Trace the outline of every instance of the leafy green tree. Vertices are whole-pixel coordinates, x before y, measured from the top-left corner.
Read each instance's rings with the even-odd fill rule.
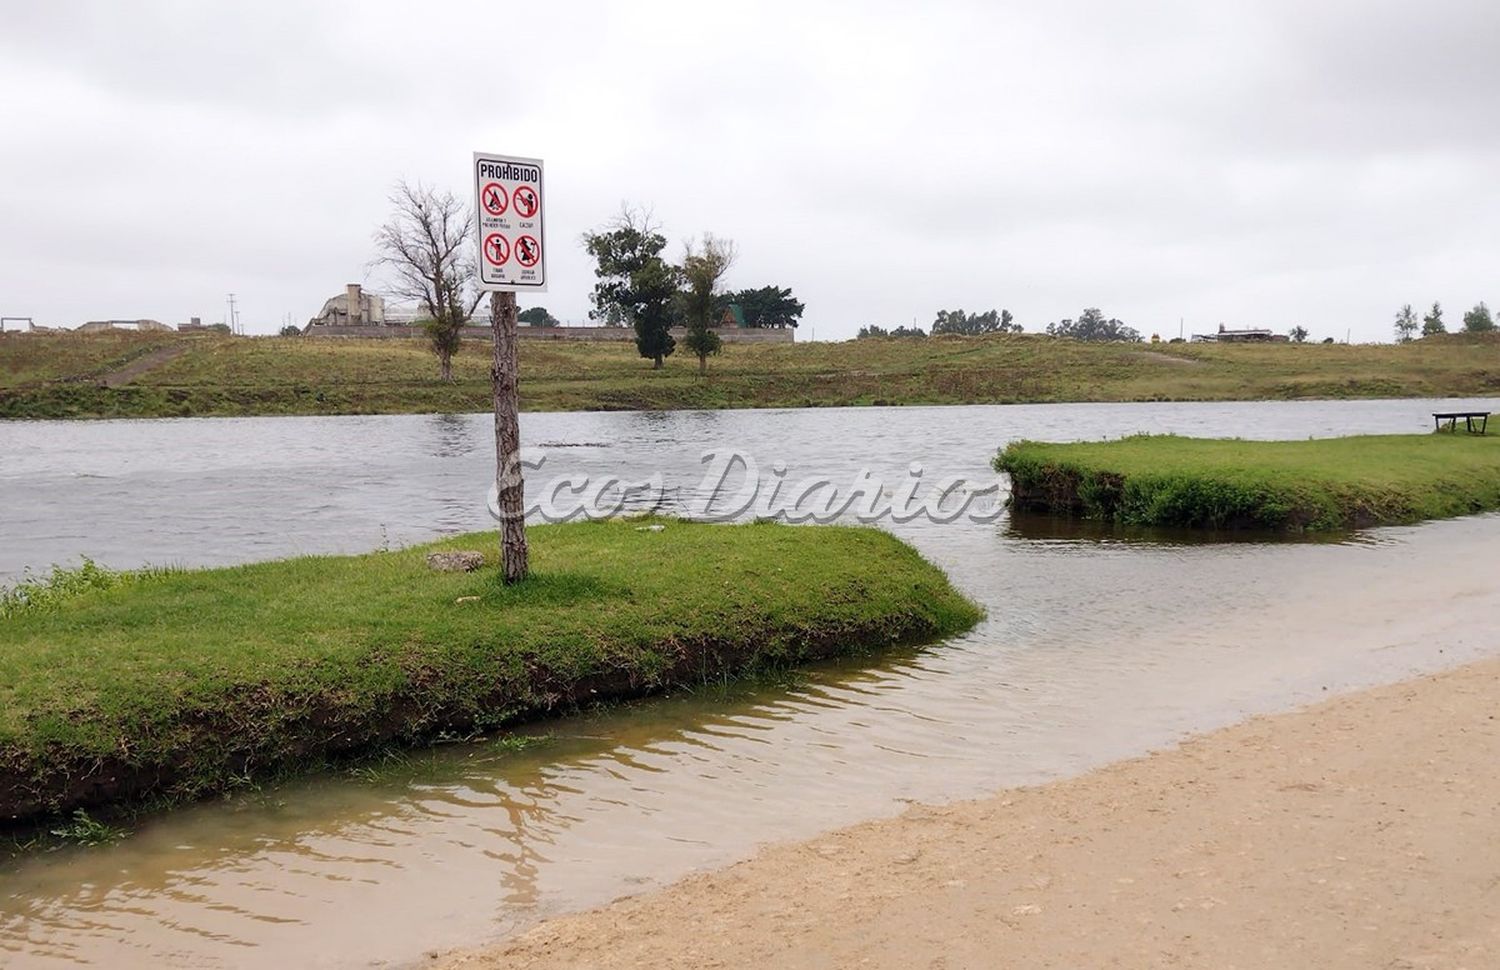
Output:
[[[1305,327],[1299,325],[1292,328],[1289,332],[1290,339],[1297,343],[1304,343],[1308,339],[1309,333]]]
[[[665,358],[675,351],[675,341],[670,332],[674,314],[673,307],[678,288],[678,270],[660,257],[667,241],[647,212],[627,207],[600,231],[584,234],[583,241],[586,251],[595,259],[597,282],[589,297],[593,306],[589,317],[609,325],[632,325],[636,333],[636,344],[641,357],[652,360],[655,369],[661,369]]]
[[[517,318],[519,322],[531,326],[544,326],[551,327],[560,326],[561,322],[542,306],[528,308],[519,312]]]
[[[1442,309],[1439,302],[1434,302],[1429,313],[1423,316],[1422,332],[1423,337],[1447,333],[1442,317]]]
[[[1476,333],[1491,332],[1497,328],[1491,312],[1485,303],[1481,301],[1472,309],[1463,315],[1463,326],[1465,332]]]
[[[294,337],[302,335],[302,329],[294,325],[287,325],[280,328],[279,335],[283,337]]]
[[[631,275],[631,290],[632,298],[631,321],[636,334],[636,343],[640,357],[653,360],[653,369],[661,369],[664,359],[675,351],[675,340],[670,331],[675,319],[673,308],[679,285],[679,270],[658,257],[653,257]]]
[[[1394,327],[1396,338],[1399,343],[1411,342],[1418,331],[1420,325],[1411,305],[1406,303],[1396,314]]]
[[[698,357],[700,373],[706,373],[707,357],[720,353],[721,339],[713,327],[716,321],[716,292],[723,277],[734,263],[737,253],[734,242],[705,233],[701,245],[687,244],[681,271],[685,286],[682,299],[683,314],[688,332],[684,343]]]
[[[721,317],[731,304],[739,304],[747,327],[783,329],[789,327],[795,329],[805,308],[803,303],[793,298],[791,289],[770,285],[763,287],[722,293],[716,299],[716,309]]]
[[[1047,325],[1046,331],[1049,335],[1093,342],[1121,341],[1126,342],[1140,342],[1142,338],[1139,332],[1115,318],[1106,319],[1098,308],[1086,308],[1077,320],[1067,319]]]
[[[590,294],[591,308],[589,318],[607,326],[625,326],[631,324],[633,300],[630,290],[630,276],[654,258],[659,258],[668,241],[648,211],[626,206],[600,230],[583,234],[583,247],[595,261],[596,284]]]

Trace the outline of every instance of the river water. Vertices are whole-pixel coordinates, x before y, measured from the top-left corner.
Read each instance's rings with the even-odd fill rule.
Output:
[[[820,666],[783,683],[733,686],[651,701],[518,730],[537,740],[519,749],[513,738],[436,748],[403,760],[277,786],[148,818],[115,846],[34,853],[0,867],[0,965],[22,967],[405,967],[436,948],[483,943],[553,914],[596,904],[745,856],[757,846],[899,811],[908,801],[952,799],[1068,775],[1262,712],[1500,652],[1494,619],[1500,606],[1500,516],[1489,515],[1314,541],[1257,539],[1209,543],[1170,533],[1128,534],[1001,515],[991,521],[885,523],[940,565],[990,613],[972,633],[927,648]],[[361,551],[489,525],[483,500],[494,462],[489,418],[481,415],[0,423],[0,582],[85,554],[111,566],[226,564],[295,554]],[[530,481],[565,475],[661,476],[690,494],[703,475],[702,452],[737,447],[765,468],[784,462],[791,480],[817,475],[848,482],[862,469],[895,483],[918,461],[927,475],[994,483],[987,459],[1013,438],[1090,439],[1142,431],[1271,438],[1427,430],[1431,411],[1475,407],[1475,401],[1037,406],[523,415],[523,443],[546,462]]]

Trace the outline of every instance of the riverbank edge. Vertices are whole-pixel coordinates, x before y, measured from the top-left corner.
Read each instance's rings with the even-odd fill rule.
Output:
[[[1201,344],[1082,342],[1036,334],[992,335],[728,345],[705,375],[679,354],[654,371],[628,342],[527,341],[521,357],[521,407],[530,412],[651,411],[877,406],[951,406],[1005,404],[1207,402],[1492,397],[1500,392],[1500,335],[1446,335],[1402,345]],[[0,419],[33,420],[132,418],[437,414],[487,411],[490,405],[489,352],[483,341],[466,341],[454,361],[455,381],[437,380],[434,360],[421,342],[350,338],[330,339],[117,333],[0,336]]]
[[[412,383],[406,396],[373,404],[339,386],[290,385],[258,387],[176,387],[154,386],[111,388],[78,383],[60,383],[41,388],[0,390],[0,422],[79,420],[151,420],[181,418],[340,417],[487,413],[491,391],[487,381],[464,381],[441,385]],[[1308,393],[1292,386],[1261,394],[1225,393],[1155,393],[1147,395],[1088,394],[1084,395],[1024,394],[954,396],[937,393],[812,395],[790,388],[785,397],[726,399],[705,395],[662,397],[644,385],[638,394],[606,394],[595,397],[528,400],[523,392],[519,410],[528,413],[583,413],[760,410],[885,407],[951,407],[1068,404],[1179,404],[1362,401],[1488,397],[1494,394],[1494,386],[1457,386],[1437,392],[1424,387],[1382,384],[1324,393]],[[716,377],[710,374],[704,388],[725,391],[728,380],[715,386]]]
[[[942,805],[912,805],[895,817],[867,821],[804,841],[768,845],[741,862],[581,912],[555,917],[500,942],[430,954],[423,964],[443,970],[604,970],[642,966],[673,970],[782,966],[988,966],[1002,953],[1006,966],[1205,966],[1228,962],[1245,967],[1491,966],[1500,947],[1489,906],[1500,847],[1491,834],[1500,817],[1499,786],[1489,768],[1500,755],[1500,659],[1492,658],[1328,698],[1290,711],[1260,715],[1070,777]]]
[[[427,552],[494,546],[491,533],[455,537],[392,552],[303,558],[216,569],[162,571],[81,596],[112,599],[110,611],[158,583],[215,588],[227,598],[265,581],[246,574],[302,565],[398,559],[403,579],[468,610],[491,609],[485,583],[512,599],[538,587],[542,603],[577,592],[601,604],[551,643],[527,645],[514,657],[508,645],[496,644],[490,657],[471,649],[445,671],[426,658],[395,656],[383,647],[336,661],[315,657],[295,671],[272,670],[178,690],[180,707],[118,715],[101,729],[87,703],[28,712],[32,735],[0,738],[0,828],[18,831],[80,809],[121,818],[343,763],[370,752],[473,737],[608,704],[887,647],[930,642],[966,631],[984,614],[913,548],[882,530],[858,527],[702,524],[673,519],[631,519],[531,528],[535,576],[518,587],[499,587],[497,553],[488,551],[482,571],[457,574],[434,573],[424,567]],[[595,555],[614,561],[646,536],[688,534],[697,537],[691,556],[719,553],[721,560],[773,529],[779,550],[795,549],[816,567],[800,567],[793,557],[762,561],[740,549],[735,564],[714,563],[713,585],[756,590],[699,616],[677,608],[648,582],[610,586],[604,594],[592,576],[548,574],[548,540],[559,535],[600,539]],[[643,614],[673,630],[669,642],[644,642],[631,626]],[[59,623],[90,622],[88,602],[60,603]],[[71,724],[81,741],[56,741]],[[343,592],[331,582],[323,594],[336,598]]]
[[[1011,477],[1010,506],[1026,511],[1099,520],[1120,525],[1293,532],[1331,532],[1448,518],[1500,509],[1500,447],[1493,436],[1436,434],[1351,436],[1291,442],[1193,438],[1170,435],[1137,435],[1112,441],[1064,443],[1021,441],[1008,445],[992,459],[993,468]],[[1348,473],[1347,456],[1331,454],[1353,448],[1391,459],[1368,480]],[[1464,462],[1445,465],[1433,457],[1444,449]]]

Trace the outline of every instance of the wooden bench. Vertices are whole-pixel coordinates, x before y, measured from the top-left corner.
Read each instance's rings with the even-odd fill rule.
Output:
[[[1448,421],[1447,430],[1455,432],[1458,419],[1464,419],[1467,433],[1485,435],[1487,427],[1487,420],[1491,412],[1474,411],[1470,412],[1434,412],[1435,430],[1442,430],[1444,421]],[[1479,423],[1477,430],[1475,425],[1476,419]]]

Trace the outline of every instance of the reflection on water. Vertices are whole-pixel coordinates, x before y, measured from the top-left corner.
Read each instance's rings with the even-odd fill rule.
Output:
[[[0,959],[6,966],[205,967],[361,966],[416,961],[429,948],[483,941],[553,913],[592,904],[746,854],[759,842],[793,838],[898,809],[905,800],[952,798],[1057,777],[1260,711],[1284,708],[1334,689],[1389,680],[1494,651],[1492,616],[1500,601],[1493,569],[1500,517],[1488,516],[1366,534],[1338,543],[1253,540],[1207,544],[1168,534],[1127,535],[1082,524],[1027,520],[894,526],[990,609],[986,622],[950,644],[819,666],[783,685],[738,686],[633,705],[529,728],[549,739],[521,750],[503,741],[437,748],[365,773],[311,779],[152,818],[119,845],[14,860],[0,876]],[[23,456],[0,473],[10,495],[48,495],[4,506],[0,572],[88,551],[118,566],[144,561],[211,562],[378,544],[382,526],[398,542],[485,524],[482,502],[492,460],[487,417],[170,422],[0,426],[0,453]],[[1349,405],[1096,406],[524,416],[527,443],[547,442],[549,470],[641,476],[653,470],[690,487],[703,448],[729,445],[841,481],[863,466],[900,475],[911,461],[985,482],[993,449],[1018,435],[1096,437],[1145,430],[1285,436],[1424,428],[1428,402],[1365,402]]]

